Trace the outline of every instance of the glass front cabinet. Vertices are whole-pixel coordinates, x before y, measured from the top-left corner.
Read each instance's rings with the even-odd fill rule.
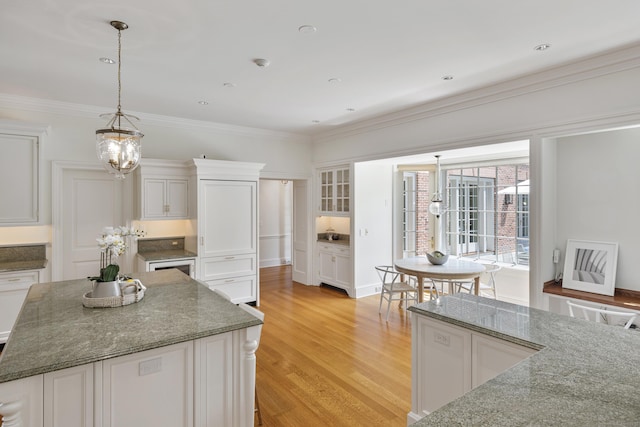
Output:
[[[350,174],[349,167],[340,167],[342,168],[325,169],[319,171],[319,193],[320,197],[318,209],[321,215],[327,215],[348,216],[350,211]]]

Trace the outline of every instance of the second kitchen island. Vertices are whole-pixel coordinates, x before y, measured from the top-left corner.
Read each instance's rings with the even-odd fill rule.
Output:
[[[35,426],[177,426],[252,426],[254,421],[255,354],[262,322],[177,270],[135,274],[147,288],[144,299],[138,303],[116,308],[94,309],[82,307],[82,295],[92,289],[87,279],[40,284],[32,286],[7,344],[0,358],[0,414],[7,425]]]

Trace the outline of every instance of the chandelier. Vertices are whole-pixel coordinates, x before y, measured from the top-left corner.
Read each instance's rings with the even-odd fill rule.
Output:
[[[447,208],[444,203],[441,189],[439,181],[441,177],[440,162],[440,155],[436,155],[437,167],[436,165],[435,184],[435,191],[430,203],[429,207],[429,211],[438,218],[446,212]]]
[[[126,23],[119,21],[110,21],[111,26],[118,31],[118,103],[116,112],[99,115],[103,118],[108,118],[109,120],[105,128],[96,130],[96,150],[98,158],[107,171],[119,179],[124,179],[125,175],[136,169],[141,159],[141,139],[144,135],[137,128],[131,120],[139,121],[137,117],[125,114],[121,110],[121,32],[129,27]]]

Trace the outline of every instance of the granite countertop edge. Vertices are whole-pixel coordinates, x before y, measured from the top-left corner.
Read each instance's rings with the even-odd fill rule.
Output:
[[[136,347],[130,347],[125,350],[108,353],[98,356],[89,357],[70,360],[60,363],[52,363],[20,371],[10,372],[4,375],[0,375],[0,384],[6,382],[28,377],[47,373],[59,370],[96,362],[145,351],[180,343],[207,337],[262,324],[258,319],[241,324],[237,324],[232,327],[225,327],[214,330],[198,333],[185,335],[179,338],[168,339],[155,342]]]
[[[481,333],[532,349],[537,350],[541,350],[545,348],[545,345],[530,341],[510,334],[504,333],[488,327],[478,325],[472,322],[457,319],[431,312],[427,310],[423,310],[413,305],[409,310],[435,319]]]
[[[0,262],[0,273],[17,271],[34,270],[40,270],[46,268],[48,261],[47,259],[41,259],[37,260],[17,261],[6,261]]]
[[[158,251],[138,252],[137,256],[144,261],[148,262],[157,261],[163,261],[176,260],[197,258],[197,254],[186,250],[176,249],[178,250],[162,250]]]
[[[340,245],[345,246],[350,246],[350,240],[344,239],[333,240],[323,239],[317,239],[317,242],[320,243],[324,243]]]

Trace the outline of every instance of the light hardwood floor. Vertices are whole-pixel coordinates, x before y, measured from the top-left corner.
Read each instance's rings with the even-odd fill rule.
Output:
[[[411,332],[408,312],[396,304],[392,306],[388,323],[378,311],[379,295],[352,300],[343,291],[327,287],[306,286],[291,281],[291,266],[261,268],[261,309],[265,315],[260,347],[257,352],[257,388],[264,426],[406,426],[406,417],[411,405]]]

